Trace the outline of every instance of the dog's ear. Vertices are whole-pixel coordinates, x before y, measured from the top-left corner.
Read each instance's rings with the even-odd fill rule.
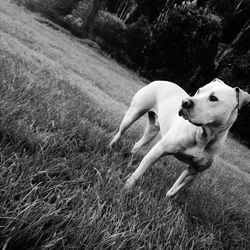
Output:
[[[238,104],[238,106],[239,110],[250,102],[250,94],[249,94],[246,92],[237,87],[235,89],[237,94]]]
[[[221,84],[225,84],[223,81],[218,78],[216,78],[212,80],[212,82],[216,82],[215,81]]]

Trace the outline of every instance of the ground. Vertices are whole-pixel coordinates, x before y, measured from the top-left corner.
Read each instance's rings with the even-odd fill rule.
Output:
[[[171,157],[164,158],[145,174],[129,194],[124,194],[120,191],[125,179],[136,167],[142,155],[138,156],[133,166],[127,167],[130,158],[129,152],[133,144],[141,136],[143,120],[130,129],[124,138],[112,151],[107,146],[115,131],[135,92],[148,82],[102,53],[99,47],[90,41],[78,39],[59,27],[5,0],[0,0],[0,132],[0,196],[0,247],[4,249],[147,249],[249,249],[250,245],[249,231],[250,219],[250,158],[249,149],[230,137],[225,147],[213,166],[197,179],[194,185],[173,199],[166,199],[165,194],[179,174],[187,166]]]

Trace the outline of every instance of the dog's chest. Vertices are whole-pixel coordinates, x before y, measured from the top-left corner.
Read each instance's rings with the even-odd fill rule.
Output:
[[[211,161],[211,155],[203,149],[197,146],[193,146],[195,147],[186,148],[177,153],[174,154],[175,157],[179,160],[186,163],[196,165],[205,165],[209,162]]]

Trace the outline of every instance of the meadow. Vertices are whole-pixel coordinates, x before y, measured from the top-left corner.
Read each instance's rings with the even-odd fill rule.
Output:
[[[250,226],[250,150],[230,136],[225,147],[213,166],[197,179],[194,185],[173,199],[166,199],[165,194],[186,165],[170,157],[163,158],[144,174],[130,193],[124,194],[120,191],[126,177],[135,169],[143,154],[138,155],[135,162],[131,167],[127,167],[130,157],[130,150],[135,141],[139,139],[142,131],[143,121],[138,121],[127,133],[113,150],[108,150],[108,144],[114,133],[135,92],[148,82],[117,63],[100,51],[99,47],[90,41],[73,37],[70,33],[36,15],[13,4],[6,0],[0,0],[0,241],[0,248],[5,250],[12,249],[167,249],[250,249]]]

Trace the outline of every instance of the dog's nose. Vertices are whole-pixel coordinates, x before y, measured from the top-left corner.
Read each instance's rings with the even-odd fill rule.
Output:
[[[194,103],[191,99],[184,99],[182,102],[182,107],[186,109],[189,109],[193,107]]]

